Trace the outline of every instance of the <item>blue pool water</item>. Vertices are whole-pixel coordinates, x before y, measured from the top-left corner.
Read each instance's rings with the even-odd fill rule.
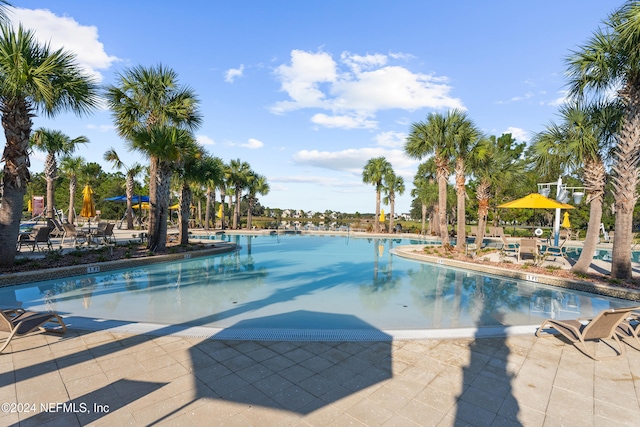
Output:
[[[350,330],[365,328],[388,331],[408,331],[453,328],[498,327],[516,325],[539,325],[545,318],[572,318],[592,315],[606,308],[628,306],[630,302],[541,285],[408,260],[390,254],[390,250],[396,246],[422,242],[403,239],[354,238],[311,235],[257,236],[228,235],[224,238],[243,246],[238,252],[153,265],[146,267],[0,288],[0,303],[7,307],[21,306],[37,310],[54,310],[71,319],[98,319],[102,322],[117,321],[121,323],[139,322],[172,325],[180,327],[297,329]]]

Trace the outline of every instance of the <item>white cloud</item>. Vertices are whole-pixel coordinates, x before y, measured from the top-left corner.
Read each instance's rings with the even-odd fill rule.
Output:
[[[241,64],[239,68],[235,69],[230,69],[226,71],[225,76],[225,82],[232,83],[233,83],[236,78],[241,77],[242,77],[244,69],[244,64]]]
[[[231,147],[240,147],[250,149],[258,149],[263,147],[264,143],[258,140],[253,138],[249,138],[246,143],[238,143],[230,141],[226,141],[224,145]]]
[[[339,115],[329,116],[323,113],[319,113],[312,116],[311,121],[314,123],[325,127],[332,128],[352,129],[359,128],[377,128],[377,122],[370,120],[363,116],[357,116]]]
[[[360,175],[364,166],[369,159],[377,157],[385,157],[392,165],[398,174],[407,169],[412,169],[418,162],[407,157],[403,150],[379,148],[362,148],[358,149],[348,149],[334,152],[314,150],[302,150],[293,155],[293,161],[300,165],[306,165],[334,171],[343,171],[355,174]]]
[[[96,130],[99,132],[109,132],[116,129],[117,128],[113,125],[100,125],[88,124],[86,127],[91,130]]]
[[[215,141],[209,137],[204,135],[196,135],[196,141],[201,145],[215,145]]]
[[[516,139],[519,142],[529,141],[530,137],[529,132],[526,131],[520,128],[512,127],[508,127],[507,130],[503,131],[503,134],[509,133],[513,135],[511,136]]]
[[[102,75],[98,70],[108,69],[115,62],[120,60],[116,57],[109,55],[104,51],[104,46],[99,40],[97,27],[82,25],[70,17],[60,17],[45,9],[36,9],[12,8],[11,19],[15,26],[20,22],[23,27],[33,30],[39,42],[44,43],[49,43],[52,49],[58,49],[62,48],[75,54],[80,65],[87,73],[98,81],[102,81]]]
[[[391,109],[401,109],[412,111],[422,108],[443,109],[455,108],[465,109],[461,100],[450,96],[451,88],[446,77],[438,77],[433,75],[413,72],[404,67],[389,64],[389,59],[406,58],[407,55],[397,54],[387,56],[380,54],[355,55],[345,51],[340,57],[342,69],[329,53],[323,52],[314,53],[297,50],[292,50],[290,64],[283,64],[276,68],[275,74],[281,85],[281,90],[289,95],[289,99],[278,102],[270,108],[273,113],[280,114],[299,109],[313,108],[331,111],[332,115],[316,113],[312,118],[313,122],[324,126],[349,128],[360,127],[371,127],[377,125],[373,119],[377,111]]]
[[[387,132],[382,132],[375,136],[375,140],[379,146],[385,147],[396,148],[403,148],[406,140],[407,134],[402,132],[389,131]]]
[[[326,187],[349,187],[360,183],[354,180],[352,181],[346,181],[342,179],[334,177],[317,176],[307,175],[296,175],[294,176],[282,176],[268,177],[268,181],[271,182],[283,184],[314,184]]]

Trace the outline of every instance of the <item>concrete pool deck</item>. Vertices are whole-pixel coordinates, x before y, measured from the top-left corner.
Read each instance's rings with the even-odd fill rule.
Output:
[[[625,345],[627,353],[613,361],[595,362],[557,337],[542,339],[529,335],[489,338],[434,339],[357,342],[235,341],[72,329],[64,336],[37,334],[15,339],[0,357],[0,425],[38,426],[111,425],[254,425],[259,426],[280,425],[323,426],[368,425],[402,426],[421,425],[514,425],[537,426],[572,425],[636,425],[640,415],[640,346],[631,340]],[[604,355],[608,349],[600,343],[597,354]]]
[[[284,425],[309,426],[379,425],[390,426],[477,426],[636,425],[640,415],[640,347],[632,342],[626,343],[626,355],[611,361],[595,362],[558,338],[536,338],[532,335],[501,338],[369,342],[306,342],[224,341],[182,337],[121,334],[71,330],[63,337],[39,334],[14,339],[6,352],[0,355],[0,424],[9,426],[150,425],[202,426],[223,425],[261,426]],[[608,349],[599,343],[598,354],[606,354]]]

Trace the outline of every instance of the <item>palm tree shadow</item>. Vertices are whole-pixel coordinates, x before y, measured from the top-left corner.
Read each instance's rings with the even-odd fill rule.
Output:
[[[511,383],[513,375],[508,369],[511,350],[508,345],[506,335],[492,338],[482,338],[482,331],[478,328],[473,340],[469,346],[470,358],[469,364],[463,368],[463,388],[456,404],[455,425],[491,425],[500,424],[518,426],[522,425],[518,419],[520,410],[517,400],[513,395]],[[480,325],[495,322],[494,310],[485,306],[478,322]]]

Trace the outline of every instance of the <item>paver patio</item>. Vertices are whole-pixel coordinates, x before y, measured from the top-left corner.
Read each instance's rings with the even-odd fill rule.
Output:
[[[225,341],[186,337],[116,334],[106,331],[71,330],[63,337],[41,334],[15,339],[6,353],[0,355],[0,425],[39,426],[110,425],[174,425],[178,426],[245,425],[265,426],[276,425],[329,426],[362,425],[406,426],[501,425],[549,426],[558,425],[636,425],[640,419],[640,350],[627,345],[627,355],[612,361],[595,362],[558,338],[538,339],[530,335],[499,338],[371,342],[283,342]]]

